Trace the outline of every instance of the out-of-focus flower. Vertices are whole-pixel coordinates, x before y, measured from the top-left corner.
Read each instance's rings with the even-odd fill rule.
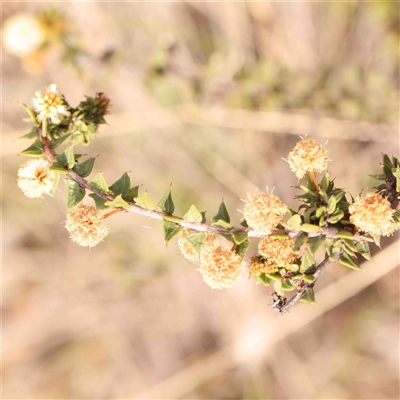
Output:
[[[199,252],[198,253],[191,243],[186,239],[189,235],[199,233],[199,232],[191,229],[185,228],[179,233],[178,240],[178,245],[181,252],[184,257],[189,261],[193,263],[199,263],[202,256],[211,252],[219,245],[216,234],[209,232],[204,232],[205,237],[203,243]]]
[[[201,264],[199,269],[202,275],[204,280],[211,288],[220,290],[232,286],[240,275],[241,273],[241,259],[237,254],[225,249],[221,246],[217,246],[212,253],[205,253],[201,260]]]
[[[256,276],[261,274],[262,273],[273,273],[278,271],[278,265],[267,260],[259,256],[255,256],[250,259],[248,266],[250,276]]]
[[[55,173],[50,170],[50,163],[44,159],[41,158],[37,159],[31,159],[21,166],[18,172],[18,186],[28,198],[38,198],[45,194],[51,195],[52,190],[55,182]]]
[[[244,216],[249,227],[266,234],[269,234],[274,227],[281,222],[283,216],[288,210],[287,206],[275,195],[263,193],[260,193],[250,196],[244,208]]]
[[[109,231],[108,227],[102,224],[102,217],[97,208],[96,207],[83,204],[80,204],[68,211],[65,226],[70,235],[71,240],[78,245],[85,247],[94,247],[108,235]]]
[[[280,266],[284,266],[286,264],[291,264],[298,258],[294,252],[294,242],[292,238],[272,238],[267,236],[262,239],[259,243],[258,248],[259,254],[270,262],[276,264]]]
[[[70,112],[68,110],[61,93],[57,88],[57,84],[51,84],[46,90],[44,94],[39,91],[35,92],[35,96],[32,100],[33,105],[35,110],[38,114],[37,117],[40,122],[47,117],[54,124],[60,124],[63,119],[70,116]]]
[[[38,20],[33,16],[25,13],[21,13],[13,16],[6,21],[5,22],[3,30],[3,43],[6,51],[19,57],[25,56],[36,51],[40,45],[45,41],[45,34]]]
[[[366,232],[371,234],[387,236],[391,235],[395,230],[399,229],[400,225],[393,222],[393,217],[395,210],[391,208],[390,203],[388,200],[377,193],[368,193],[365,198],[359,197],[349,206],[350,220],[360,231]]]
[[[307,172],[321,172],[327,169],[328,162],[329,160],[327,150],[323,146],[318,144],[314,139],[304,139],[297,143],[294,149],[289,153],[287,162],[289,162],[290,168],[295,174],[298,179],[303,178]]]

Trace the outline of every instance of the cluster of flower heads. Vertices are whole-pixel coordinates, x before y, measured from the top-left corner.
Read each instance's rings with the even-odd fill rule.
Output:
[[[247,236],[250,230],[255,232],[261,239],[258,245],[258,254],[250,258],[248,268],[251,277],[267,274],[286,279],[287,271],[298,272],[302,261],[299,249],[295,250],[295,242],[288,234],[288,229],[295,231],[290,233],[306,235],[307,230],[301,230],[302,226],[314,224],[319,231],[330,222],[333,226],[340,224],[341,219],[345,217],[347,223],[339,227],[350,233],[360,232],[372,235],[390,235],[400,227],[395,218],[396,211],[392,203],[381,193],[369,193],[364,197],[359,197],[351,204],[342,200],[346,193],[340,189],[333,190],[333,182],[326,178],[324,186],[319,187],[314,174],[322,172],[327,168],[328,158],[326,149],[311,139],[302,139],[288,156],[289,167],[299,179],[310,173],[312,183],[307,190],[313,192],[300,208],[320,213],[306,216],[289,209],[275,194],[258,192],[248,198],[243,211],[246,229],[236,230]],[[231,286],[241,274],[243,253],[235,251],[237,243],[230,251],[221,245],[215,233],[208,231],[202,232],[186,228],[181,229],[178,236],[178,245],[185,258],[198,266],[205,282],[213,289],[223,289]],[[77,119],[86,125],[104,123],[104,116],[108,111],[109,99],[101,93],[81,103],[76,110],[70,108],[56,85],[52,83],[45,93],[36,92],[33,104],[34,121],[43,128],[47,121],[56,126],[61,125],[66,118],[66,130],[75,124]],[[104,217],[95,206],[87,205],[80,203],[68,211],[65,226],[73,242],[85,247],[94,247],[108,235],[109,229],[103,225]],[[18,172],[18,186],[28,198],[41,198],[44,194],[52,195],[58,182],[58,173],[51,169],[51,163],[42,158],[36,158],[28,161],[21,166]],[[298,220],[298,225],[289,225],[290,221],[284,222],[283,218],[288,211]],[[310,206],[312,199],[317,199],[317,207]],[[229,228],[224,229],[225,236],[229,235]],[[41,134],[37,130],[38,136],[36,140],[41,139]],[[334,215],[340,216],[334,221]],[[399,193],[393,193],[398,197]]]

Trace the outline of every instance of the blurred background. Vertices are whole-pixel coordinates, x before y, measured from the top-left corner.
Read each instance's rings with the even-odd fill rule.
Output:
[[[28,200],[16,186],[17,169],[26,159],[18,155],[27,143],[14,141],[29,130],[18,102],[29,103],[35,92],[55,82],[71,105],[77,105],[83,96],[103,92],[111,98],[113,106],[107,123],[90,146],[81,149],[92,156],[100,154],[95,167],[111,183],[129,169],[132,184],[139,184],[157,202],[171,182],[178,216],[184,214],[193,201],[211,219],[223,197],[235,226],[239,223],[246,194],[269,187],[294,209],[297,180],[283,160],[304,134],[329,147],[331,176],[354,196],[377,185],[368,175],[380,172],[381,153],[398,156],[399,100],[399,3],[386,1],[364,2],[270,2],[84,3],[4,3],[2,9],[3,43],[2,59],[3,273],[3,399],[191,398],[278,399],[399,399],[399,237],[386,238],[375,252],[374,261],[362,264],[363,272],[352,271],[341,265],[332,265],[316,285],[316,305],[300,304],[282,318],[269,307],[271,288],[256,286],[245,271],[233,288],[222,291],[210,290],[197,270],[183,258],[173,240],[166,248],[159,223],[136,215],[117,215],[105,221],[112,231],[105,241],[90,251],[72,244],[63,225],[66,213],[64,184],[55,198]],[[254,255],[257,242],[246,256]]]

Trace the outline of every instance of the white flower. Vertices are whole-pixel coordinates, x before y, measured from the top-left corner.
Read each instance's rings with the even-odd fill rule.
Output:
[[[44,42],[45,36],[37,19],[29,14],[20,13],[13,16],[5,22],[3,32],[3,43],[6,51],[19,57],[22,57],[28,54],[35,52],[40,45]]]
[[[35,92],[35,96],[32,100],[33,105],[38,115],[37,116],[38,120],[41,121],[45,118],[49,118],[53,124],[60,124],[62,120],[66,117],[70,116],[70,112],[68,111],[67,107],[64,102],[63,97],[61,93],[57,88],[57,84],[51,84],[47,89],[45,94],[43,94],[39,91]]]
[[[54,172],[50,170],[50,163],[44,159],[41,158],[37,159],[31,159],[21,166],[18,172],[18,186],[28,198],[38,198],[45,194],[51,195],[52,188],[55,182],[55,176]]]

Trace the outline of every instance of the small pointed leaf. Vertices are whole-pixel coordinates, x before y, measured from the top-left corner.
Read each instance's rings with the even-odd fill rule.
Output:
[[[96,208],[101,209],[105,209],[109,208],[109,207],[105,205],[106,200],[102,198],[96,194],[93,193],[88,195],[91,197],[92,197],[95,202]]]
[[[144,193],[134,199],[136,204],[148,210],[154,210],[154,205],[152,201],[147,192]]]
[[[38,133],[34,128],[32,131],[24,135],[17,138],[17,141],[22,140],[27,140],[34,139],[38,138]]]
[[[314,237],[308,239],[306,243],[309,248],[311,252],[311,254],[315,255],[317,252],[325,242],[325,237],[322,235]]]
[[[196,251],[196,252],[200,254],[200,251],[205,239],[205,234],[201,232],[197,232],[199,233],[195,233],[185,236],[185,240],[187,240],[193,247]]]
[[[94,165],[95,159],[96,158],[92,157],[87,160],[81,163],[78,163],[73,167],[73,171],[77,173],[79,175],[83,177],[85,177],[89,176],[92,171]]]
[[[306,251],[301,260],[300,271],[303,273],[315,268],[316,264],[316,263],[310,252],[311,251]]]
[[[259,274],[261,275],[256,276],[256,282],[261,283],[266,286],[270,286],[271,282],[273,282],[273,280],[265,275],[264,273]]]
[[[336,209],[336,211],[331,215],[329,219],[329,223],[334,224],[338,223],[344,215],[344,212],[342,210],[338,209]]]
[[[34,157],[41,157],[44,155],[43,146],[40,140],[38,139],[36,139],[33,144],[23,151],[22,150],[21,155],[24,155]]]
[[[128,172],[124,172],[120,178],[109,187],[110,191],[116,196],[121,194],[124,199],[128,194],[130,189],[130,179],[129,174]]]
[[[357,260],[355,257],[353,257],[346,253],[343,253],[339,258],[339,263],[353,269],[357,270],[361,270],[360,266],[358,265]]]
[[[361,241],[356,244],[357,250],[365,259],[370,260],[372,259],[370,251],[369,243],[366,241]]]
[[[192,204],[189,209],[187,213],[183,217],[185,221],[192,222],[197,222],[201,223],[203,218],[201,213],[196,207],[194,204]]]
[[[174,223],[169,221],[163,220],[162,225],[164,233],[164,238],[167,243],[177,235],[178,235],[182,228],[182,227]]]
[[[242,232],[231,232],[231,235],[235,243],[239,245],[244,242],[248,238],[248,234],[246,232],[240,231]]]
[[[287,225],[291,228],[295,230],[300,230],[302,225],[302,219],[300,215],[299,214],[295,214],[287,221]]]
[[[123,199],[121,194],[119,194],[114,200],[110,201],[106,201],[104,204],[107,206],[117,208],[121,207],[125,209],[129,209],[132,206]]]
[[[218,213],[213,217],[212,221],[215,222],[222,220],[228,223],[230,223],[230,218],[226,207],[224,201],[222,201],[219,207]]]
[[[301,297],[300,302],[303,302],[311,304],[315,304],[315,300],[314,289],[312,288],[307,288],[303,296]]]
[[[70,209],[80,203],[85,196],[85,189],[81,188],[78,183],[70,179],[65,178],[64,181],[67,188],[67,208]]]
[[[104,177],[102,173],[98,172],[93,179],[88,182],[88,184],[99,192],[106,194],[109,193],[109,189],[106,182]]]
[[[138,197],[139,195],[139,186],[135,186],[135,187],[130,188],[128,193],[125,199],[130,202],[134,202],[134,199]]]
[[[171,194],[171,189],[169,188],[164,194],[162,198],[157,205],[158,208],[163,212],[167,214],[173,214],[175,208],[174,205]]]
[[[245,241],[240,244],[236,247],[235,252],[237,254],[242,258],[243,258],[250,246],[250,242],[247,238]]]
[[[51,146],[53,149],[58,147],[60,145],[73,134],[67,134],[59,138],[54,140],[51,142]]]

